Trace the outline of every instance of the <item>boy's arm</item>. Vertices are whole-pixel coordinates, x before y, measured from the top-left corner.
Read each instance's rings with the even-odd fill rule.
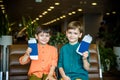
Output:
[[[55,66],[51,66],[48,76],[53,76],[54,74],[55,69],[56,67]]]
[[[52,60],[52,67],[51,65],[50,70],[46,79],[46,80],[50,79],[48,80],[57,80],[55,78],[55,74],[54,73],[57,65],[58,59],[58,53],[57,48],[54,48],[53,52],[54,50]]]
[[[30,62],[30,58],[29,55],[31,51],[31,50],[32,49],[28,48],[25,53],[24,56],[20,57],[19,60],[20,64],[24,64],[23,65],[29,62]]]
[[[66,75],[62,67],[61,68],[60,66],[59,71],[63,79],[64,80],[69,80],[71,79],[67,76]]]
[[[59,71],[62,77],[65,77],[66,76],[64,71],[62,67],[58,69],[60,70]]]
[[[88,55],[88,52],[87,51],[83,53],[83,59],[82,57],[83,61],[83,65],[86,70],[89,70],[90,68],[90,64],[87,59]]]

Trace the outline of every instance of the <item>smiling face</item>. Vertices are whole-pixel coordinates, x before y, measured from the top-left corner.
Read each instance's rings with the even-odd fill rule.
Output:
[[[79,38],[81,38],[83,33],[83,25],[82,27],[80,21],[71,21],[68,25],[66,29],[66,35],[68,39],[70,44],[74,44],[78,42]]]
[[[42,44],[43,45],[44,45],[48,43],[50,39],[50,34],[48,33],[42,32],[36,35],[35,36],[38,41],[38,43]]]
[[[74,44],[77,43],[79,38],[81,38],[82,34],[82,32],[81,34],[78,28],[75,29],[69,29],[66,31],[66,35],[68,39],[70,44]]]

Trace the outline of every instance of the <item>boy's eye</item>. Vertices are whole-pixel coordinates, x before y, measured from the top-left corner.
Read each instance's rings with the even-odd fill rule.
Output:
[[[76,35],[79,33],[74,33]]]
[[[44,37],[49,37],[51,35],[46,35],[42,34],[39,36]]]
[[[72,34],[72,32],[68,32],[68,34]]]
[[[73,34],[77,35],[79,33],[73,32],[68,32],[68,34]]]
[[[46,37],[49,37],[51,35],[46,35]]]
[[[45,35],[42,34],[39,36],[43,37]]]

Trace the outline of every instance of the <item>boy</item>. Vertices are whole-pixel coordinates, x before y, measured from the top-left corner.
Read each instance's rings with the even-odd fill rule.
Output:
[[[58,55],[57,50],[56,48],[47,44],[49,42],[50,38],[50,33],[51,33],[50,29],[43,27],[39,27],[36,29],[35,38],[37,39],[38,43],[37,45],[38,49],[38,60],[31,60],[29,54],[30,56],[30,54],[32,50],[30,47],[28,47],[25,54],[21,57],[20,58],[19,60],[21,64],[25,64],[31,61],[30,69],[29,70],[28,75],[30,76],[29,80],[56,80],[54,76],[55,67],[57,66]]]
[[[83,27],[81,26],[79,21],[73,21],[69,23],[67,27],[66,34],[67,39],[68,37],[69,43],[61,47],[63,48],[60,49],[60,53],[58,62],[58,66],[60,74],[61,74],[62,80],[88,80],[88,71],[90,67],[89,60],[89,56],[88,51],[85,51],[83,54],[83,56],[79,55],[76,51],[77,47],[79,46],[79,42],[78,41],[80,37],[81,39],[83,32]]]

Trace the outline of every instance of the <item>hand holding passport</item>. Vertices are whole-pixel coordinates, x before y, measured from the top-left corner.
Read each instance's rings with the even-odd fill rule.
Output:
[[[38,60],[38,51],[37,42],[35,38],[31,38],[33,39],[28,40],[28,45],[32,50],[32,52],[30,54],[30,58],[33,60]]]
[[[88,51],[90,45],[92,41],[92,37],[88,34],[89,35],[85,35],[78,47],[76,51],[78,54],[83,55],[83,52]]]

